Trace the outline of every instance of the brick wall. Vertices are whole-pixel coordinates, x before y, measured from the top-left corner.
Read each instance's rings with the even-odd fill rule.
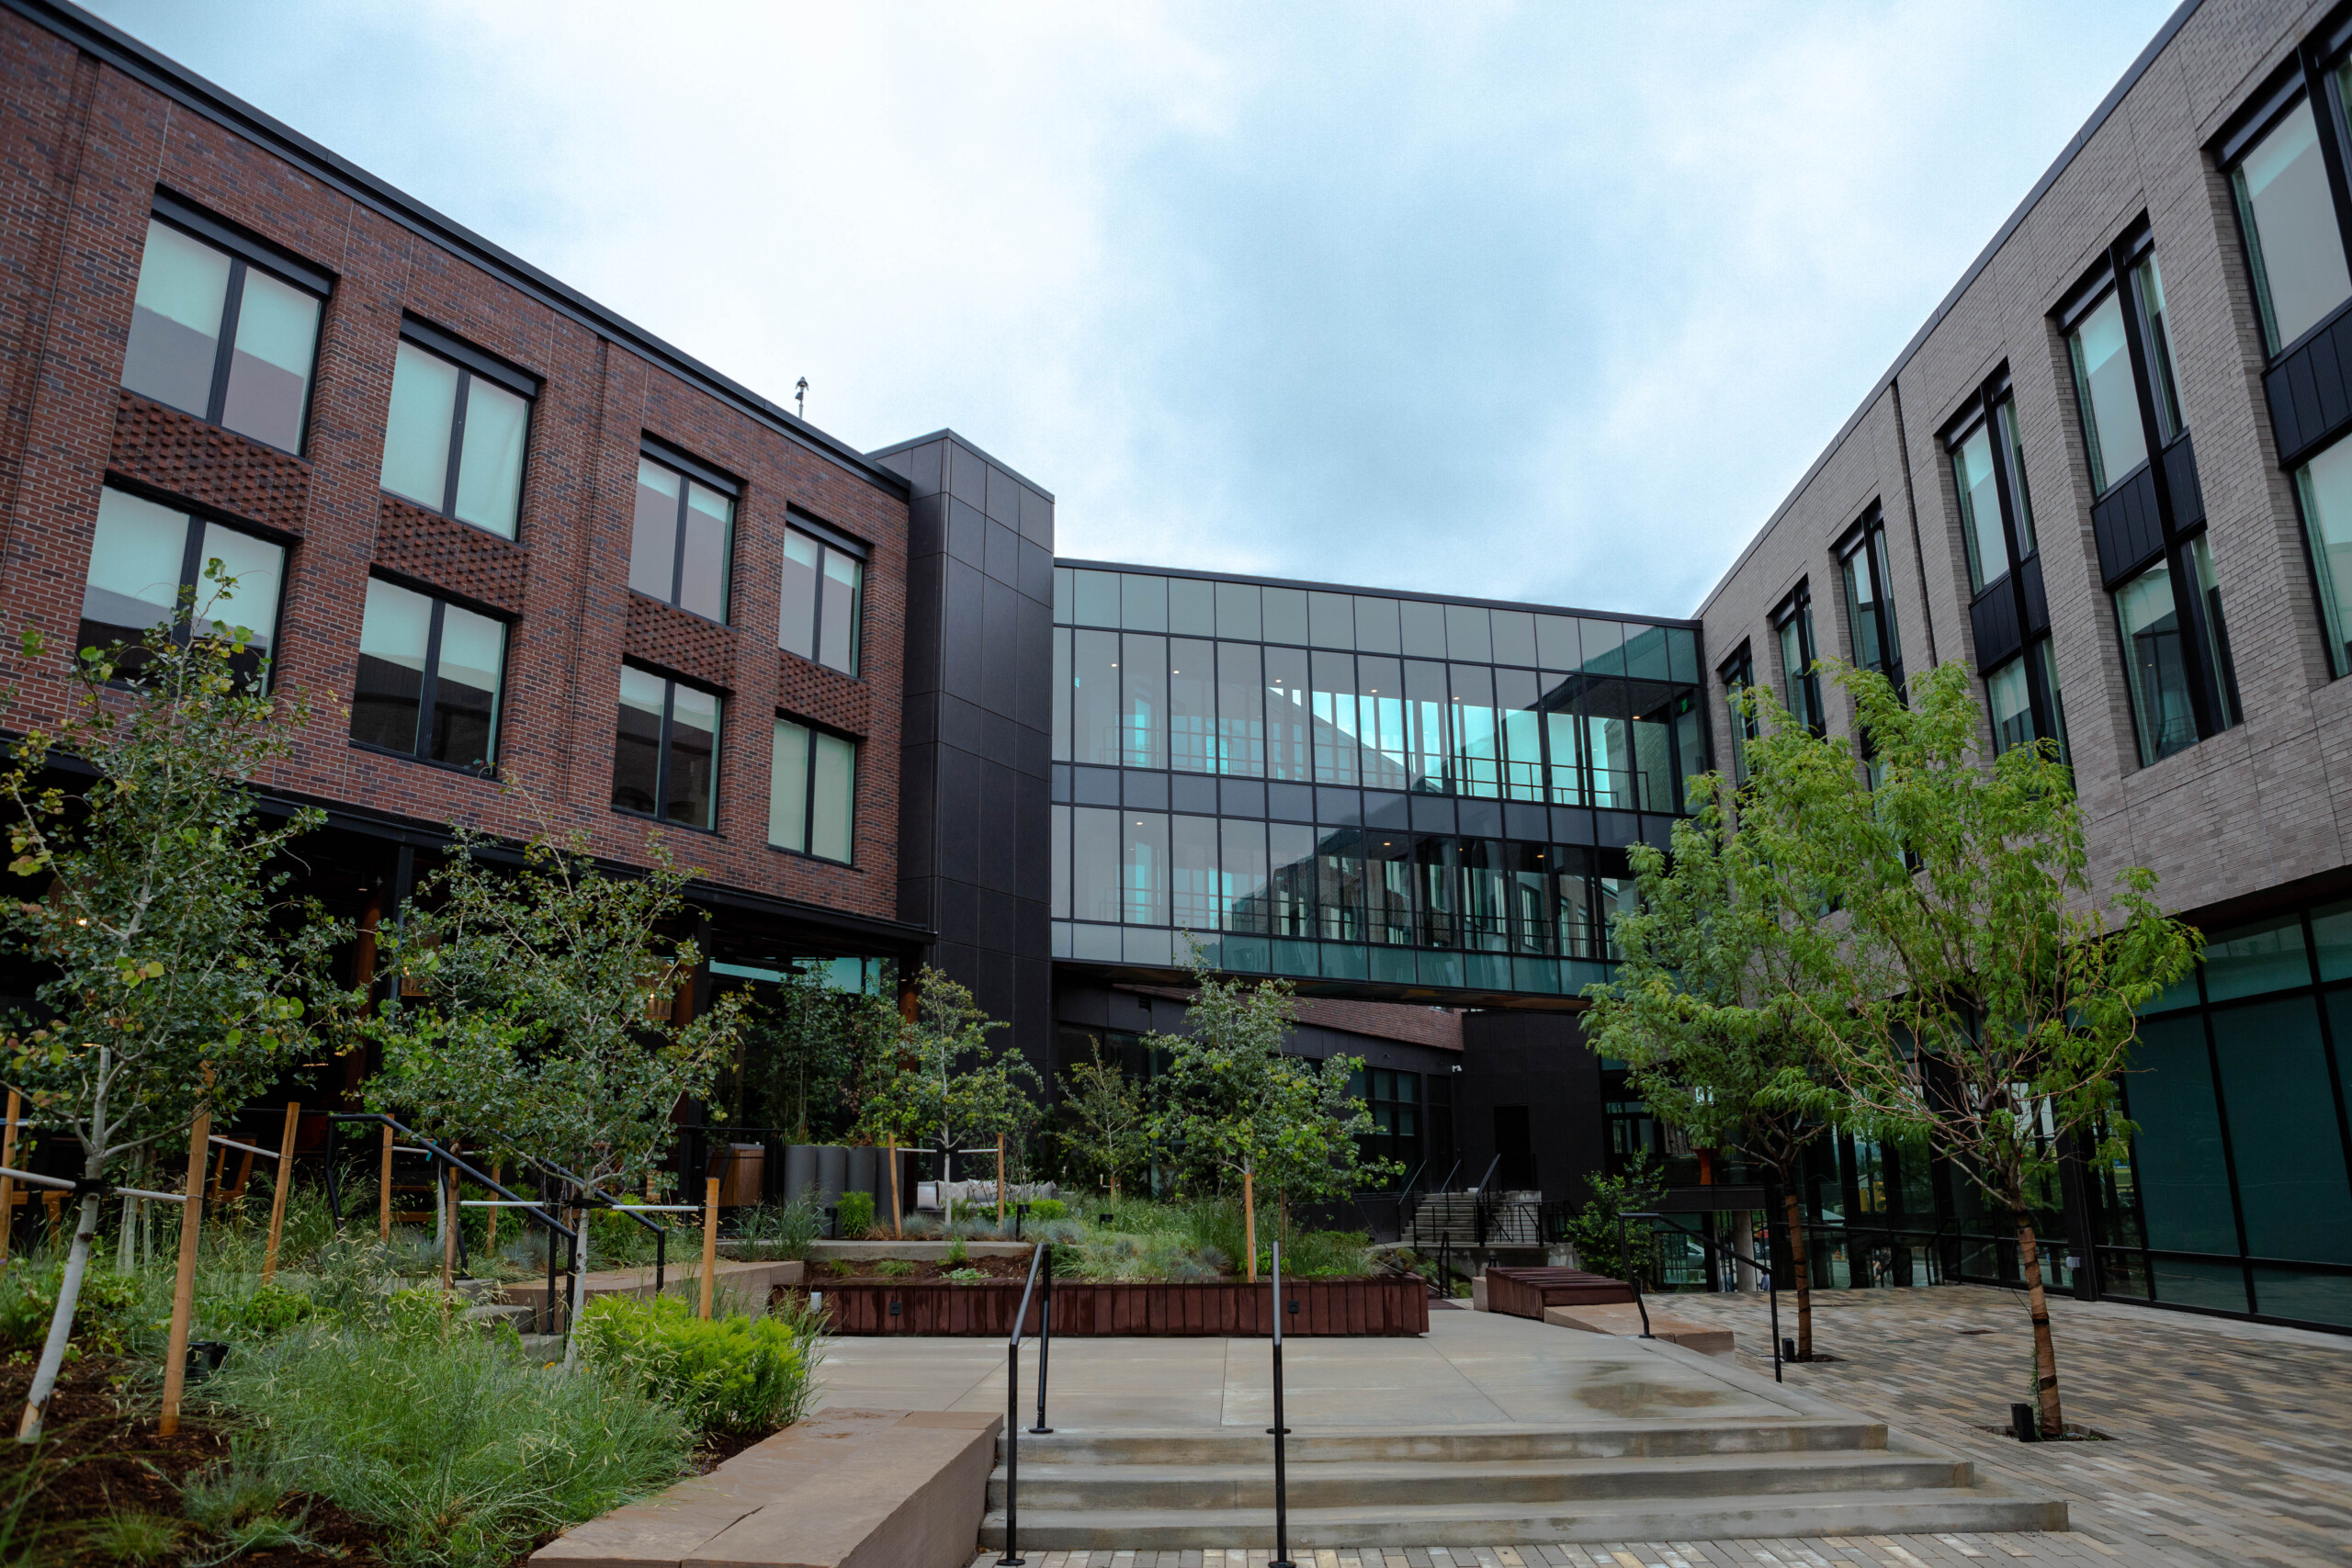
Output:
[[[503,777],[534,795],[556,826],[585,831],[595,852],[641,863],[654,826],[608,809],[619,667],[626,653],[721,688],[727,695],[716,833],[666,829],[678,858],[718,884],[887,919],[897,915],[900,666],[906,612],[907,508],[903,485],[750,413],[550,297],[419,234],[264,145],[177,103],[13,14],[0,19],[0,626],[76,625],[95,518],[105,476],[292,535],[277,667],[279,687],[311,701],[293,755],[266,783],[436,824],[458,820],[510,835],[530,831],[530,811],[490,782],[351,748],[342,711],[353,690],[364,587],[372,567],[450,592],[513,616],[502,739]],[[150,205],[159,186],[311,261],[337,277],[322,321],[309,446],[294,458],[120,390],[119,380]],[[512,544],[384,496],[377,483],[395,348],[404,311],[474,343],[545,379],[533,416],[517,539]],[[625,589],[638,446],[649,433],[741,478],[729,627],[639,599]],[[854,682],[775,650],[786,506],[796,506],[870,545],[861,678]],[[770,716],[782,709],[860,737],[855,865],[841,868],[766,847]],[[64,697],[62,660],[9,671],[22,688],[12,727],[54,712]]]

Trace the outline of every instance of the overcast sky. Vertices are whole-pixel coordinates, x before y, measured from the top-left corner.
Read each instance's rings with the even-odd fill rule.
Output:
[[[96,0],[107,19],[776,401],[806,376],[810,420],[864,449],[949,425],[1057,495],[1060,554],[1686,615],[2161,23],[2173,0],[1806,5],[890,5]]]

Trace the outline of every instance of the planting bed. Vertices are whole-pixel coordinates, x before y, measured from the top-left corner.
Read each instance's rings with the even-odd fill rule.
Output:
[[[0,1521],[13,1508],[17,1524],[6,1553],[13,1561],[64,1564],[110,1561],[85,1546],[86,1531],[112,1514],[143,1513],[178,1521],[184,1516],[180,1485],[231,1455],[230,1427],[185,1416],[179,1431],[168,1438],[157,1433],[153,1404],[136,1393],[140,1367],[96,1356],[68,1364],[53,1396],[42,1443],[30,1453],[10,1441],[0,1455]],[[234,1558],[240,1568],[364,1568],[381,1563],[381,1535],[325,1498],[294,1495],[274,1511],[311,1544],[254,1548]],[[222,1555],[222,1542],[189,1529],[175,1550],[150,1560],[150,1568],[215,1562]],[[31,1358],[20,1358],[0,1366],[0,1409],[19,1415],[32,1372]]]
[[[1272,1305],[1269,1283],[1057,1280],[1052,1290],[1055,1334],[1069,1336],[1214,1336],[1266,1334],[1271,1329]],[[909,1278],[815,1280],[831,1330],[842,1335],[999,1336],[1009,1334],[1025,1285],[1022,1277],[956,1281]],[[1286,1280],[1283,1295],[1298,1309],[1284,1319],[1286,1336],[1412,1337],[1428,1331],[1427,1289],[1419,1280],[1381,1277]],[[1043,1325],[1043,1282],[1028,1310],[1028,1326],[1033,1332]]]

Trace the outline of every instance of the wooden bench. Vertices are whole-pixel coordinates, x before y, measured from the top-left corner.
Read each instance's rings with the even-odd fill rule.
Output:
[[[1542,1321],[1546,1308],[1621,1303],[1631,1303],[1635,1298],[1629,1283],[1577,1269],[1554,1267],[1489,1267],[1485,1272],[1487,1310]]]

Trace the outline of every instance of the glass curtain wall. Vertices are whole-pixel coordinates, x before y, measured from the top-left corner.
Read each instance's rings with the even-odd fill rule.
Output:
[[[1527,610],[1065,566],[1056,569],[1054,786],[1055,952],[1065,958],[1181,964],[1190,932],[1230,969],[1401,983],[1560,993],[1597,978],[1610,952],[1607,917],[1629,891],[1623,846],[1636,837],[1664,842],[1669,818],[1685,810],[1685,779],[1707,768],[1696,630]]]

